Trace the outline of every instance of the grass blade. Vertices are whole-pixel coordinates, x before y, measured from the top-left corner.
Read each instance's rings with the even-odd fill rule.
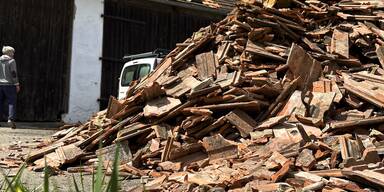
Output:
[[[93,169],[92,174],[92,192],[95,192],[95,174]]]
[[[45,161],[44,176],[44,187],[43,191],[45,192],[49,192],[49,174],[47,165],[46,158],[44,159]]]
[[[75,178],[73,174],[72,173],[73,182],[75,186],[75,190],[76,192],[80,192],[78,185]]]
[[[23,164],[18,170],[18,171],[15,176],[15,178],[14,176],[11,182],[12,184],[20,181],[21,177],[21,176],[23,172],[26,168],[26,164]]]
[[[80,172],[80,179],[82,190],[80,190],[84,192],[85,191],[84,188],[84,181],[83,174],[84,173]]]
[[[102,191],[102,187],[104,179],[104,177],[102,169],[103,164],[103,160],[101,156],[98,157],[99,160],[96,173],[95,178],[94,188],[94,192],[100,192]]]
[[[120,162],[119,160],[120,144],[116,144],[116,149],[113,164],[112,174],[109,182],[108,185],[107,191],[114,192],[114,191],[118,191],[119,185],[118,179],[119,175],[119,166]]]
[[[14,187],[13,189],[12,183],[9,179],[7,175],[2,171],[1,174],[2,172],[5,181],[7,185],[6,184],[7,188],[3,191],[9,192],[7,191],[15,192]]]
[[[26,164],[23,164],[18,170],[15,176],[14,176],[12,180],[9,180],[8,176],[2,171],[3,176],[6,184],[7,184],[7,187],[5,191],[11,191],[13,192],[17,190],[18,191],[24,191],[26,190],[24,186],[20,183],[21,176],[26,167]]]

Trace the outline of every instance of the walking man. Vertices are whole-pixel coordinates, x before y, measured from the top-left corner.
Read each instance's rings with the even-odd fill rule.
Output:
[[[8,123],[11,128],[16,128],[14,121],[15,120],[16,106],[17,93],[19,92],[20,88],[18,79],[16,63],[14,57],[15,49],[9,46],[4,46],[2,50],[3,54],[0,58],[0,115],[3,116],[3,110],[4,98],[7,102],[8,108]]]

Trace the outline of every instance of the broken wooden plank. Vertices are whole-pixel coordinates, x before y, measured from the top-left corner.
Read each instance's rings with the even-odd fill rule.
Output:
[[[382,68],[384,69],[384,46],[378,46],[376,49],[376,53]]]
[[[204,53],[197,55],[196,56],[196,65],[198,72],[198,76],[200,80],[204,80],[209,78],[211,77],[215,77],[217,76],[216,72],[216,68],[219,64],[218,63],[218,59],[216,55],[212,51],[210,52]]]
[[[204,148],[207,152],[211,161],[213,160],[220,159],[225,159],[234,158],[238,156],[238,152],[237,145],[236,143],[225,139],[224,137],[219,134],[212,136],[203,138],[203,142],[202,144]]]
[[[279,110],[282,106],[283,101],[294,92],[298,84],[297,85],[299,78],[296,78],[285,87],[284,87],[283,91],[282,91],[271,105],[269,105],[268,110],[261,115],[256,119],[259,121],[261,121],[271,116],[273,112]],[[281,116],[285,116],[283,115],[278,115]]]
[[[314,166],[316,162],[316,160],[313,155],[313,153],[312,151],[308,149],[304,149],[299,155],[296,159],[295,165],[298,167],[300,167],[304,170],[306,171],[310,171]]]
[[[144,108],[144,116],[147,117],[159,117],[164,115],[171,111],[173,109],[181,105],[181,103],[179,99],[177,99],[169,97],[163,97],[161,98],[147,102],[147,104]]]
[[[34,151],[30,154],[28,156],[26,160],[27,162],[31,162],[39,158],[40,158],[46,154],[48,154],[55,151],[55,150],[61,146],[62,146],[65,144],[62,142],[58,143],[57,143],[43,148],[36,151]]]
[[[374,171],[369,170],[359,171],[350,171],[344,170],[346,171],[342,171],[343,174],[349,178],[349,179],[358,181],[359,182],[366,182],[371,185],[378,187],[383,190],[384,186],[384,174],[379,173]]]
[[[314,59],[308,54],[306,52],[302,47],[293,43],[287,60],[287,63],[289,67],[289,71],[293,74],[293,79],[299,78],[298,81],[298,86],[301,90],[305,88],[305,82],[307,82],[311,84],[312,82],[317,81],[322,71],[321,65],[318,61]]]
[[[71,145],[61,146],[55,150],[55,151],[59,157],[61,162],[64,164],[67,164],[75,162],[77,159],[81,157],[84,153],[81,149],[73,144],[69,144]]]
[[[349,37],[348,33],[337,29],[334,29],[332,38],[330,51],[332,54],[336,54],[342,57],[342,58],[349,59]]]
[[[319,80],[321,81],[317,81],[313,82],[312,86],[312,92],[319,92],[323,93],[334,92],[336,93],[334,100],[334,102],[339,103],[343,97],[343,95],[340,90],[338,86],[335,81],[325,80]]]
[[[150,127],[155,131],[156,137],[164,140],[167,139],[168,135],[167,129],[166,125],[165,125],[159,124],[161,125],[154,125]]]
[[[363,99],[377,106],[377,107],[384,108],[384,88],[381,87],[380,84],[373,82],[366,81],[358,82],[352,79],[348,75],[344,74],[344,86],[346,90]]]
[[[252,101],[248,102],[242,102],[230,103],[226,103],[214,105],[207,105],[196,107],[193,108],[200,109],[219,110],[228,110],[237,108],[250,111],[259,111],[262,106],[266,106],[267,105],[265,102],[255,101]]]
[[[124,164],[130,162],[132,159],[132,154],[127,141],[125,141],[118,144],[113,144],[109,146],[96,150],[96,155],[102,157],[103,160],[108,162],[111,163],[113,162],[116,156],[116,152],[120,153],[119,154],[119,160],[121,164]]]
[[[235,109],[225,116],[226,119],[240,131],[242,137],[245,138],[249,136],[249,133],[253,131],[256,126],[256,121],[251,118],[248,114],[241,110],[237,109]]]
[[[286,120],[287,116],[275,116],[277,117],[272,117],[266,120],[259,124],[255,130],[264,130],[262,129],[272,128],[273,126],[283,122]]]
[[[201,138],[206,135],[210,132],[224,125],[225,123],[225,117],[220,117],[220,118],[210,125],[196,133],[193,135],[197,138]]]
[[[245,51],[246,51],[253,54],[264,57],[271,59],[278,60],[276,61],[281,61],[285,62],[286,60],[286,59],[277,55],[276,55],[264,50],[265,49],[261,47],[252,42],[253,41],[248,40],[247,45]]]
[[[342,170],[340,169],[329,169],[331,170],[326,170],[312,171],[308,172],[308,173],[322,177],[344,177],[343,173],[342,175]]]
[[[164,73],[170,68],[173,63],[173,62],[172,58],[167,58],[163,60],[156,69],[155,71],[150,74],[142,81],[140,83],[138,86],[139,87],[145,86],[148,82],[154,82]]]
[[[384,122],[384,116],[380,116],[378,117],[372,117],[364,119],[356,120],[339,121],[333,122],[330,123],[330,128],[332,128],[328,131],[352,127],[370,125],[379,124]]]
[[[280,170],[273,175],[272,174],[271,179],[273,182],[277,182],[283,179],[288,173],[290,169],[291,163],[292,165],[291,161],[289,161],[285,162],[285,163]]]
[[[161,155],[161,162],[163,162],[169,160],[169,155],[172,149],[173,144],[174,140],[174,138],[171,134],[170,136],[168,136],[165,146]]]
[[[187,93],[193,88],[202,83],[193,77],[188,77],[183,79],[178,83],[176,83],[176,85],[165,88],[166,93],[168,96],[172,96],[176,98],[180,98],[181,97]]]
[[[191,154],[202,150],[202,144],[200,143],[193,143],[189,144],[185,144],[179,147],[170,149],[169,156],[169,160],[175,160],[182,157],[186,156],[189,154]]]

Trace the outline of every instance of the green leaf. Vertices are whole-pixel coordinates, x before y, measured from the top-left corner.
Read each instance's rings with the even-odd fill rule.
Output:
[[[6,183],[7,188],[3,191],[9,192],[7,191],[15,192],[14,187],[13,189],[12,183],[9,179],[7,175],[2,171],[3,176]]]
[[[109,182],[108,185],[107,191],[109,192],[113,192],[118,191],[119,185],[118,179],[119,175],[119,166],[120,162],[119,160],[120,144],[116,144],[116,148],[113,165],[112,174]]]
[[[7,187],[5,191],[9,191],[16,192],[16,190],[19,191],[24,191],[27,189],[21,184],[20,179],[21,181],[21,176],[26,167],[26,164],[23,164],[18,170],[15,176],[12,180],[9,180],[8,176],[3,172],[2,172],[5,182],[7,185]]]
[[[93,192],[102,192],[102,188],[104,180],[105,174],[104,176],[102,168],[103,166],[103,160],[101,156],[99,156],[98,159],[98,163],[95,179],[93,190]],[[99,145],[99,148],[101,148],[101,142]]]
[[[44,174],[44,187],[43,191],[45,192],[49,192],[49,174],[47,165],[46,158],[44,158],[45,163]]]

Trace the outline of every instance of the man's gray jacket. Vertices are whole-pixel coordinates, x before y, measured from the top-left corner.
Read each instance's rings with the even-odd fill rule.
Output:
[[[16,61],[10,57],[6,55],[2,55],[0,58],[0,85],[18,85],[19,83],[17,72]]]

